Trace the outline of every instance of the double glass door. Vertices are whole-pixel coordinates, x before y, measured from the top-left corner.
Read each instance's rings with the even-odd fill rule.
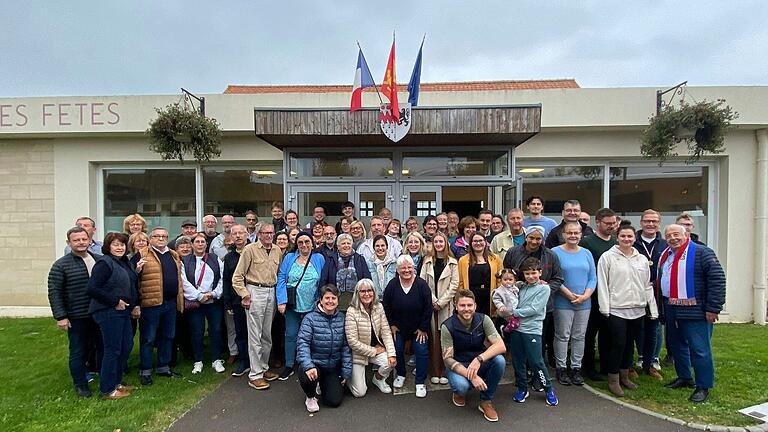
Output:
[[[288,207],[298,212],[300,222],[304,224],[312,220],[314,209],[319,206],[324,207],[326,214],[326,223],[335,224],[342,216],[342,207],[345,202],[351,202],[355,204],[355,217],[361,220],[368,226],[371,216],[378,215],[383,208],[388,208],[393,212],[393,217],[397,217],[394,194],[392,185],[340,185],[318,186],[299,185],[290,187],[287,199]]]

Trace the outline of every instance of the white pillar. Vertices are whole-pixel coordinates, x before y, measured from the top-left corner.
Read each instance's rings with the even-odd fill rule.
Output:
[[[755,228],[755,246],[753,296],[754,323],[766,325],[766,292],[768,285],[768,159],[768,129],[761,129],[756,131],[757,144],[758,148],[757,155],[757,170]]]

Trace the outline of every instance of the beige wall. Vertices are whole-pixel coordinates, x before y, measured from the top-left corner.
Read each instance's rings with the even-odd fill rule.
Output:
[[[18,305],[22,306],[47,304],[47,274],[55,255],[53,247],[54,217],[54,200],[53,143],[46,140],[15,140],[3,143],[0,153],[0,269],[0,273],[6,282],[4,288],[0,292],[0,305]]]

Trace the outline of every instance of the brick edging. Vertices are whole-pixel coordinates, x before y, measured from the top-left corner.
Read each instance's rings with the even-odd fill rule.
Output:
[[[595,395],[604,399],[609,400],[619,405],[638,412],[676,424],[703,431],[722,432],[768,432],[768,423],[744,427],[740,426],[724,426],[691,422],[686,421],[637,406],[606,394],[593,388],[585,383],[582,387]]]

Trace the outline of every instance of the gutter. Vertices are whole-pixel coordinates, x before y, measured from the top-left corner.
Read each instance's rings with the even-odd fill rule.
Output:
[[[756,324],[766,325],[767,306],[766,301],[766,292],[768,285],[768,242],[765,241],[768,237],[768,129],[761,129],[756,131],[757,145],[756,189],[755,214],[755,245],[753,293],[753,319]]]

